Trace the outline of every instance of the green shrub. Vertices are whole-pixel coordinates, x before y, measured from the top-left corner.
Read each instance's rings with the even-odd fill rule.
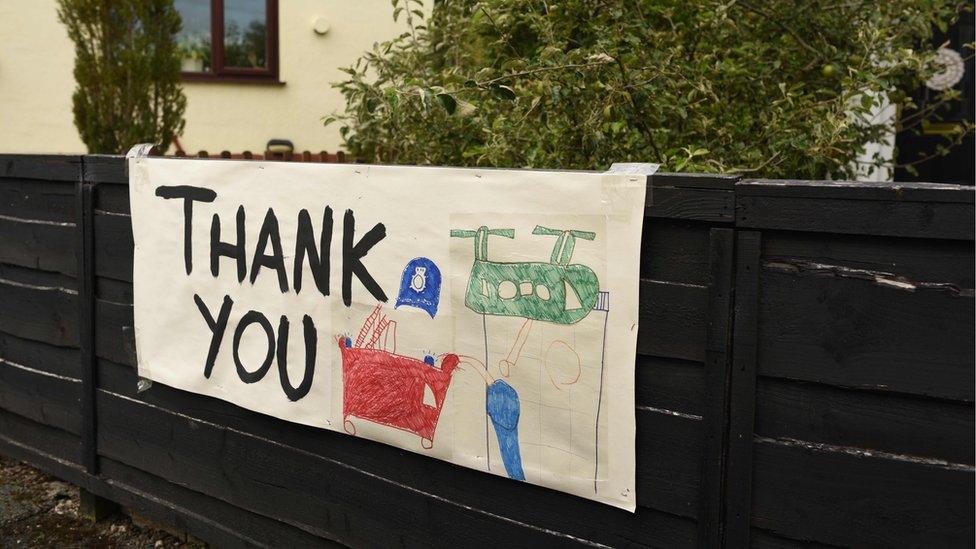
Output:
[[[886,127],[865,117],[885,93],[917,124],[934,116],[935,107],[917,110],[908,93],[932,72],[933,47],[926,47],[934,25],[945,29],[965,5],[957,0],[604,0],[484,0],[480,2],[437,1],[426,24],[419,0],[393,0],[395,16],[407,16],[410,30],[393,40],[375,46],[347,70],[348,79],[336,84],[347,100],[346,112],[327,118],[326,123],[338,121],[348,149],[357,156],[374,162],[600,169],[613,162],[660,162],[673,171],[743,172],[772,177],[850,177],[857,154],[884,134]],[[942,93],[937,104],[957,99],[958,91]]]
[[[75,46],[74,75],[77,85],[73,95],[74,123],[90,153],[123,153],[136,143],[154,143],[164,151],[175,136],[182,131],[184,124],[183,115],[186,103],[180,84],[180,59],[175,37],[181,26],[181,19],[171,0],[58,0],[58,14]]]

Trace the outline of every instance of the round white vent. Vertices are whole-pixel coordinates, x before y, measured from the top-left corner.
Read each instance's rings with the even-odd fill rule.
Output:
[[[940,91],[948,89],[956,85],[962,80],[965,70],[965,65],[962,57],[959,52],[948,48],[941,48],[936,53],[935,64],[941,68],[926,81],[926,86],[933,90]]]

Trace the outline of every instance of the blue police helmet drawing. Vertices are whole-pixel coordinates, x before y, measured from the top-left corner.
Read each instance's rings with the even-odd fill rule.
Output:
[[[439,303],[441,280],[441,272],[435,263],[426,257],[417,257],[408,262],[403,271],[395,308],[399,308],[401,305],[414,307],[425,310],[432,318],[436,315]]]

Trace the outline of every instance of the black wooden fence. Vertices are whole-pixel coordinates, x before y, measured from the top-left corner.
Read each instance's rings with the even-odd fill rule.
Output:
[[[720,176],[661,174],[650,177],[641,266],[640,325],[636,371],[638,512],[633,514],[535,486],[521,484],[346,435],[280,421],[221,401],[160,386],[138,393],[132,327],[132,242],[124,158],[100,156],[0,156],[0,450],[102,496],[222,546],[309,546],[335,541],[354,546],[525,546],[574,545],[683,547],[828,545],[973,547],[974,531],[974,191],[972,187],[745,180]]]

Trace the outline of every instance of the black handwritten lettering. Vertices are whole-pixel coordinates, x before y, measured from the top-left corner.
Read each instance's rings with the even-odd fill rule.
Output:
[[[201,187],[187,186],[158,186],[155,192],[156,196],[166,199],[182,198],[184,202],[184,234],[183,238],[185,271],[188,276],[192,271],[192,231],[193,201],[212,203],[216,197],[215,191]]]
[[[343,233],[342,296],[345,306],[351,306],[351,286],[352,274],[356,275],[365,288],[370,292],[375,299],[385,302],[389,299],[367,270],[361,261],[367,254],[372,247],[386,236],[385,227],[382,223],[378,223],[363,236],[357,244],[353,245],[353,241],[355,229],[355,218],[352,210],[346,210],[344,217]]]
[[[330,296],[330,251],[333,228],[333,211],[327,205],[324,210],[321,233],[318,252],[316,248],[310,216],[307,210],[303,209],[299,212],[296,239],[296,248],[294,264],[294,288],[296,293],[300,293],[302,285],[303,265],[307,253],[309,266],[316,286],[322,295]]]
[[[204,374],[205,378],[210,378],[224,333],[226,329],[229,316],[233,305],[233,301],[229,296],[225,295],[216,321],[199,295],[194,294],[194,300],[212,333],[211,341],[205,366]]]
[[[242,205],[237,210],[236,218],[237,240],[236,244],[227,243],[220,240],[221,233],[219,216],[214,213],[211,228],[211,244],[210,265],[212,275],[216,278],[219,274],[219,257],[225,256],[236,260],[238,281],[242,283],[246,275],[245,236],[245,212]]]
[[[242,317],[234,333],[233,348],[233,357],[239,377],[245,383],[254,383],[262,379],[270,369],[275,353],[275,344],[273,328],[265,315],[252,309]],[[240,359],[239,352],[240,342],[246,328],[253,323],[257,323],[263,328],[267,337],[267,354],[261,366],[253,372],[246,370]]]
[[[254,283],[261,268],[266,267],[277,270],[280,291],[285,294],[288,290],[288,284],[277,217],[271,207],[267,212],[259,234],[258,241],[253,258],[251,267],[250,282]],[[272,247],[272,255],[265,254],[269,239]]]
[[[289,328],[289,323],[285,315],[281,315],[279,325],[277,355],[280,385],[290,401],[297,401],[307,395],[311,387],[315,370],[317,343],[317,333],[312,319],[306,314],[303,319],[305,350],[305,369],[302,381],[297,388],[292,386],[289,379],[287,367],[287,351]]]

